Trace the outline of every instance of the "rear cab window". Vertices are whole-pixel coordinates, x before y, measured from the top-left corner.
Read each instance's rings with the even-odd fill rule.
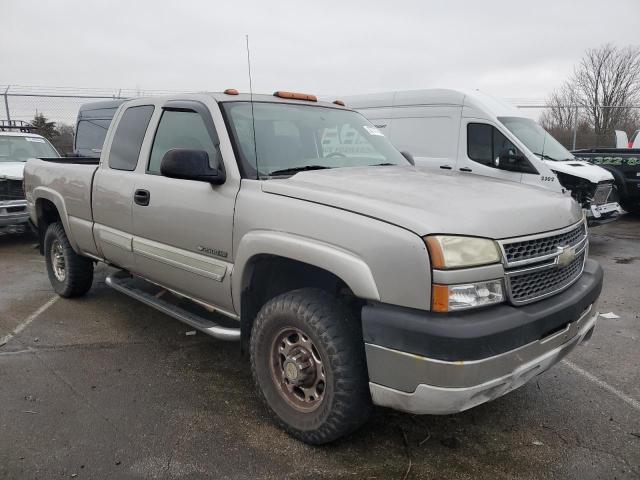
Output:
[[[148,125],[154,110],[154,106],[150,105],[145,105],[141,106],[133,106],[126,109],[119,121],[117,127],[110,149],[108,163],[110,168],[118,170],[131,171],[135,170],[142,145]]]

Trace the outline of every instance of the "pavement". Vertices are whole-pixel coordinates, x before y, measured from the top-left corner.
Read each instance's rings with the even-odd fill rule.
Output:
[[[0,479],[186,479],[305,478],[386,479],[545,479],[552,478],[607,479],[640,479],[640,218],[626,216],[616,222],[591,229],[590,256],[601,262],[606,273],[599,311],[615,313],[619,318],[600,318],[591,342],[574,350],[567,359],[515,392],[460,414],[444,416],[415,416],[379,408],[363,429],[335,443],[317,448],[302,444],[275,427],[254,392],[246,356],[241,355],[237,344],[219,341],[202,335],[187,336],[188,327],[108,288],[103,281],[109,268],[99,265],[92,290],[84,298],[69,300],[54,296],[33,236],[19,230],[0,234],[0,345],[0,420]]]

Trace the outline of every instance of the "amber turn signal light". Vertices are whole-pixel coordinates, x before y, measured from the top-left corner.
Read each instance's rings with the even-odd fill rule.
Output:
[[[276,91],[273,95],[280,98],[291,99],[302,100],[306,101],[317,102],[317,97],[314,95],[302,93],[283,91]]]
[[[446,285],[432,284],[431,306],[431,310],[435,312],[447,312],[449,308],[449,287],[450,286]]]
[[[446,268],[443,250],[439,240],[435,237],[428,236],[424,238],[426,245],[430,255],[431,263],[432,268],[441,269]]]

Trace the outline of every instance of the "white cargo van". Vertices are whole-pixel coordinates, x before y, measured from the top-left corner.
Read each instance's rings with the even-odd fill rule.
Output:
[[[444,89],[401,91],[343,97],[346,105],[357,110],[370,120],[401,150],[412,154],[417,165],[481,175],[540,186],[558,192],[569,190],[574,198],[584,207],[590,223],[601,223],[615,219],[621,212],[620,206],[612,198],[614,179],[610,172],[600,167],[578,160],[556,140],[534,121],[525,117],[514,107],[480,91],[463,91]]]

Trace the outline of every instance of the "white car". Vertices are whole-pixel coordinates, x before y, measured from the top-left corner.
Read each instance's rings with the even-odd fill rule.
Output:
[[[401,91],[342,97],[348,107],[356,109],[376,125],[397,148],[413,155],[416,165],[447,170],[455,170],[468,174],[475,174],[538,186],[557,192],[568,190],[584,209],[590,223],[602,223],[615,219],[622,211],[617,202],[611,200],[614,179],[610,171],[577,159],[556,140],[534,121],[525,117],[514,107],[498,99],[479,91],[463,91],[444,89],[427,90]]]
[[[19,122],[14,122],[10,125],[3,122],[0,126],[0,227],[19,224],[27,222],[29,218],[23,186],[23,172],[26,161],[31,158],[52,157],[60,157],[59,153],[44,137],[30,132],[32,126]],[[20,131],[6,131],[8,130],[22,130]]]

